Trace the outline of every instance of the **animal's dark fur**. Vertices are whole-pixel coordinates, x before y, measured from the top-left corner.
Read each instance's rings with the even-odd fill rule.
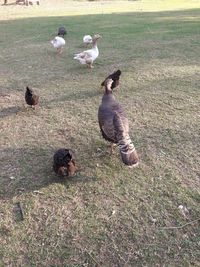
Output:
[[[34,94],[33,90],[28,87],[26,87],[25,100],[28,105],[33,106],[37,105],[39,101],[39,96]]]
[[[73,176],[75,173],[76,169],[76,165],[74,157],[74,155],[71,149],[67,149],[63,148],[61,149],[60,149],[54,154],[53,161],[53,168],[56,173],[62,176]]]
[[[111,88],[112,90],[119,85],[119,80],[121,73],[121,71],[120,70],[116,70],[118,71],[114,72],[107,77],[106,78],[101,84],[101,86],[105,86],[106,84],[106,80],[111,79],[113,80],[113,82],[111,86]]]

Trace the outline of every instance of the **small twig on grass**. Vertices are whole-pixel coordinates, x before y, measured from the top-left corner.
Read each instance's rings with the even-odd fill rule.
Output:
[[[102,267],[92,255],[86,250],[85,251],[90,257],[97,265],[97,266]]]
[[[197,219],[192,221],[191,221],[183,225],[179,226],[176,226],[172,227],[174,226],[170,227],[163,227],[159,229],[179,229],[183,228],[188,225],[192,224],[200,220],[200,218]]]
[[[21,220],[24,220],[24,214],[22,206],[20,202],[17,203],[17,204],[19,208],[19,211],[21,216]]]

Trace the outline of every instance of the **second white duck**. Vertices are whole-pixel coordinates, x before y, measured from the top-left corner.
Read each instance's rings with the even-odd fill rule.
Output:
[[[86,50],[80,53],[76,54],[75,53],[74,59],[78,60],[81,64],[86,64],[88,68],[93,68],[93,63],[99,55],[99,51],[97,45],[97,40],[102,37],[98,34],[97,34],[93,36],[92,41],[92,48],[88,50]]]
[[[83,38],[83,43],[86,47],[87,46],[90,44],[92,44],[93,39],[92,36],[88,35],[85,35]]]

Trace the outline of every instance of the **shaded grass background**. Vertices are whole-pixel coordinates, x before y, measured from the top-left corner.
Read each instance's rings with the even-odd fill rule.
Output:
[[[199,10],[172,12],[118,14],[67,17],[48,17],[19,19],[11,21],[1,21],[0,29],[1,37],[1,78],[0,82],[1,124],[0,134],[1,138],[0,218],[1,266],[192,266],[199,266],[199,221],[195,222],[179,229],[164,229],[167,227],[183,225],[199,218],[199,163],[200,159],[199,142],[199,69]],[[117,149],[112,157],[106,153],[106,143],[100,135],[97,119],[97,113],[102,94],[99,88],[101,82],[107,74],[117,68],[122,70],[121,86],[115,93],[117,99],[124,105],[130,122],[130,134],[140,155],[141,163],[139,168],[131,170],[122,165]],[[65,181],[59,181],[52,171],[52,157],[55,150],[63,146],[70,147],[75,150],[79,169],[77,176]],[[95,67],[91,72],[73,60],[73,54],[82,50],[81,43],[83,34],[99,32],[103,37],[99,42],[100,56],[95,63]],[[49,43],[59,25],[68,25],[67,46],[62,56],[57,56]],[[35,111],[24,108],[24,94],[26,85],[32,86],[40,95],[40,109]],[[14,204],[21,200],[26,220],[20,222],[15,222]],[[178,205],[186,206],[190,212],[185,215],[180,212]]]

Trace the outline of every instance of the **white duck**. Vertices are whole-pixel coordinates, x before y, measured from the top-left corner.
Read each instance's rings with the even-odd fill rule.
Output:
[[[93,68],[92,63],[93,65],[94,60],[99,56],[99,51],[97,45],[97,40],[102,37],[98,34],[96,34],[92,39],[92,48],[88,50],[86,50],[80,53],[76,54],[75,53],[74,59],[76,59],[82,64],[86,64],[88,68]]]
[[[91,44],[93,39],[92,38],[90,35],[85,35],[83,38],[83,42],[86,46],[90,44]]]
[[[54,47],[55,48],[57,49],[58,54],[61,54],[63,50],[64,45],[65,47],[65,42],[64,38],[60,37],[61,36],[56,36],[52,41],[51,39],[51,43]]]

